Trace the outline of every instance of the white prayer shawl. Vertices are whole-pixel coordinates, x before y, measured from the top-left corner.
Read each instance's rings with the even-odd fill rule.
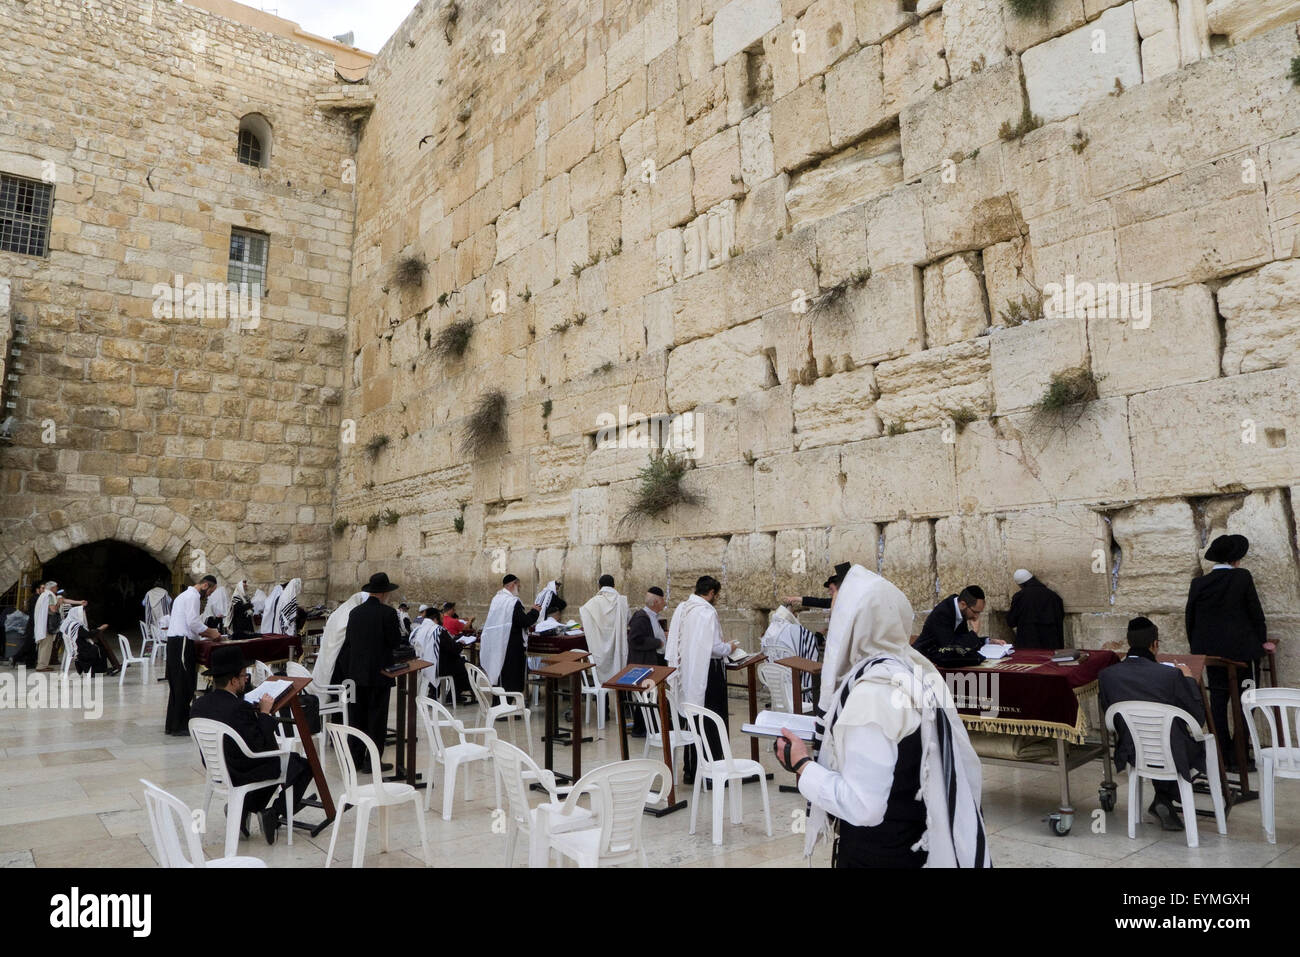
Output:
[[[330,614],[322,632],[318,654],[312,675],[312,684],[309,688],[320,694],[320,686],[330,684],[339,652],[344,642],[348,617],[351,611],[367,599],[369,595],[363,590],[351,596]]]
[[[49,627],[50,608],[55,596],[50,591],[45,591],[38,597],[33,614],[34,621],[33,634],[36,641],[44,640],[49,634],[48,625]]]
[[[70,661],[75,660],[77,652],[76,643],[79,630],[88,629],[84,606],[71,606],[59,630],[64,642],[65,651]]]
[[[223,626],[228,634],[232,630],[234,614],[237,606],[247,603],[246,586],[246,581],[242,580],[236,584],[232,598],[229,602],[225,613],[223,617]]]
[[[558,583],[555,579],[548,582],[544,588],[537,594],[534,604],[538,605],[540,609],[539,614],[539,620],[544,620],[547,616],[549,606],[552,601],[558,594]]]
[[[831,621],[823,672],[833,674],[830,694],[823,684],[824,736],[817,763],[837,772],[845,760],[843,729],[873,723],[894,740],[901,740],[919,721],[922,751],[919,798],[926,806],[926,829],[916,848],[928,851],[926,867],[991,867],[980,807],[981,767],[941,676],[929,661],[912,649],[908,641],[914,612],[903,593],[882,577],[856,564],[842,582]],[[832,835],[828,812],[813,804],[804,851],[808,857],[821,837]]]
[[[441,630],[433,618],[423,618],[412,630],[409,641],[416,653],[416,657],[431,662],[431,665],[421,670],[418,676],[419,694],[424,694],[426,686],[438,675],[440,635]]]
[[[275,633],[289,635],[295,635],[297,631],[297,612],[298,608],[297,599],[301,591],[302,583],[301,578],[293,578],[280,594],[273,625]]]
[[[678,702],[704,706],[710,661],[714,645],[723,641],[721,627],[715,607],[699,595],[693,595],[676,608],[671,620],[666,644],[665,655],[668,666],[678,669],[669,677],[670,687]]]
[[[773,662],[790,657],[803,657],[813,661],[818,660],[819,653],[816,635],[801,625],[795,615],[783,604],[771,613],[769,626],[761,640],[761,651]],[[812,675],[804,673],[802,683],[805,694],[811,690]]]
[[[408,612],[399,608],[397,612],[399,620],[399,627],[403,636],[409,638],[412,632],[412,622]]]
[[[171,597],[165,588],[155,587],[147,592],[142,602],[144,606],[146,624],[153,626],[163,627],[163,618],[170,613],[172,601]]]
[[[493,598],[480,637],[480,662],[483,670],[495,687],[498,683],[506,655],[513,619],[514,608],[519,602],[518,597],[506,588],[502,588]]]
[[[263,614],[268,599],[266,593],[259,587],[255,592],[252,598],[252,609],[254,614],[259,616]]]
[[[627,599],[610,586],[604,586],[586,603],[578,610],[587,643],[587,648],[592,654],[596,667],[595,671],[598,682],[605,683],[626,667],[628,650],[627,639],[627,628],[629,615]]]
[[[205,611],[205,617],[214,617],[224,620],[229,612],[231,606],[229,592],[225,586],[218,586],[211,594],[208,599]]]
[[[260,633],[265,634],[275,633],[279,601],[284,589],[283,585],[277,584],[266,599],[259,628]]]

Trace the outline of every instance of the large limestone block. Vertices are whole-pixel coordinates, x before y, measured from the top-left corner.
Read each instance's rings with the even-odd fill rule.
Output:
[[[876,392],[873,369],[868,366],[855,370],[817,379],[810,385],[794,386],[793,405],[796,447],[801,448],[838,444],[876,437],[881,434],[881,422],[874,409]]]
[[[1182,612],[1186,603],[1188,583],[1199,571],[1197,564],[1197,534],[1192,509],[1184,500],[1144,502],[1111,514],[1112,535],[1121,552],[1115,592],[1115,606],[1134,615]]]
[[[1041,15],[1017,16],[1009,8],[1004,11],[1004,23],[1007,35],[1007,46],[1010,51],[1020,53],[1082,25],[1087,17],[1082,0],[1053,0]]]
[[[1210,29],[1214,34],[1227,35],[1230,43],[1235,44],[1285,24],[1300,20],[1300,0],[1211,0],[1207,10]]]
[[[871,202],[867,208],[868,252],[873,271],[882,271],[893,266],[912,266],[928,260],[926,245],[926,217],[923,187],[919,184],[897,189]]]
[[[656,233],[664,229],[681,224],[692,218],[695,212],[693,201],[693,172],[690,158],[684,156],[658,171],[650,186],[651,232]]]
[[[832,147],[838,148],[880,125],[892,115],[885,112],[881,49],[878,45],[865,47],[837,64],[826,74],[827,92],[827,111]]]
[[[884,134],[830,157],[814,167],[792,175],[785,202],[794,228],[810,223],[888,192],[903,179],[903,157],[896,134]]]
[[[1032,220],[1053,211],[1083,205],[1086,199],[1083,156],[1079,149],[1084,137],[1079,124],[1050,124],[1006,144],[1004,154],[1009,188],[1013,190],[1025,218]]]
[[[695,209],[705,210],[729,198],[743,196],[744,186],[741,176],[741,156],[739,131],[737,127],[730,127],[702,142],[692,153],[692,166],[695,174],[693,186]]]
[[[824,593],[823,582],[836,564],[845,561],[861,565],[869,570],[879,572],[882,544],[880,527],[874,523],[844,523],[831,528],[828,533],[825,565],[818,568],[813,590],[799,594],[816,595]],[[778,537],[778,547],[781,541]]]
[[[1026,298],[1035,299],[1037,288],[1032,252],[1024,239],[1018,238],[986,248],[982,255],[985,286],[991,324],[996,327],[1006,326],[1006,321],[1003,317],[1012,302],[1020,303]]]
[[[720,65],[761,39],[769,31],[781,24],[782,14],[780,0],[733,0],[724,6],[714,15],[712,26],[713,61],[715,65]]]
[[[884,525],[880,573],[907,595],[916,616],[913,631],[918,633],[925,617],[934,606],[939,596],[937,590],[933,531],[931,523],[924,521],[895,521]]]
[[[997,418],[996,423],[973,422],[957,438],[958,481],[962,508],[968,510],[989,511],[1034,504],[1078,501],[1095,502],[1122,500],[1135,495],[1134,459],[1141,456],[1129,450],[1126,399],[1102,399],[1069,408],[1054,416],[1034,411]]]
[[[967,584],[978,584],[985,590],[988,606],[1004,610],[1008,607],[1010,590],[1014,588],[1010,575],[1006,548],[1002,538],[1001,520],[995,515],[957,515],[939,519],[935,525],[936,554],[939,591],[944,595],[961,591]]]
[[[1223,375],[1232,375],[1275,368],[1300,362],[1300,316],[1296,313],[1300,300],[1300,259],[1272,263],[1259,270],[1229,281],[1219,291],[1219,310],[1225,320],[1226,339],[1222,360]]]
[[[861,206],[853,206],[840,213],[827,217],[817,223],[816,232],[819,284],[825,287],[832,287],[855,277],[859,279],[868,272],[865,208]]]
[[[1096,21],[1025,51],[1021,57],[1031,111],[1046,122],[1063,119],[1078,113],[1084,105],[1118,90],[1117,81],[1127,90],[1143,83],[1140,43],[1132,6],[1127,4],[1106,11]]]
[[[880,396],[876,404],[877,413],[886,425],[900,424],[911,431],[946,424],[958,410],[968,410],[979,416],[986,415],[992,410],[993,400],[990,378],[990,345],[987,337],[934,349],[880,363],[875,370]]]
[[[1007,55],[1007,37],[1003,13],[1005,4],[1000,0],[948,0],[943,8],[946,60],[954,83],[1003,62]]]
[[[989,326],[988,305],[985,300],[982,263],[979,253],[964,253],[941,260],[925,268],[923,275],[924,312],[926,327],[926,343],[931,348],[953,344],[980,336]]]
[[[1270,225],[1272,232],[1274,257],[1282,259],[1300,257],[1300,244],[1297,240],[1300,223],[1300,134],[1269,144],[1265,152],[1267,163],[1266,176]]]
[[[774,165],[777,170],[792,171],[804,166],[817,157],[829,153],[831,148],[824,84],[820,78],[800,86],[776,101],[772,107],[772,131],[774,146]]]
[[[1221,503],[1213,501],[1205,505],[1206,528],[1205,544],[1220,534],[1243,534],[1250,540],[1250,549],[1242,564],[1251,571],[1266,617],[1295,613],[1300,599],[1300,571],[1297,567],[1295,534],[1289,493],[1283,489],[1268,489]],[[1201,558],[1201,567],[1193,573],[1208,572],[1213,564]],[[1271,636],[1285,635],[1273,626],[1269,628]]]
[[[766,107],[741,120],[739,128],[741,159],[741,174],[746,186],[753,190],[770,179],[775,173],[774,151],[772,139],[772,112],[770,107]]]
[[[902,517],[951,515],[957,507],[954,445],[943,440],[940,428],[892,436],[886,436],[841,447],[841,467],[846,476],[844,488],[844,512],[847,519],[859,521],[889,521]]]
[[[1026,567],[1060,594],[1067,613],[1107,611],[1110,606],[1111,580],[1109,572],[1109,537],[1103,517],[1085,507],[1058,507],[1011,512],[1007,515],[1002,525],[1010,568]],[[1102,572],[1094,572],[1096,555],[1099,551],[1108,563]]]
[[[1018,67],[1014,60],[1006,60],[904,107],[900,117],[905,176],[909,179],[940,166],[947,160],[959,161],[975,150],[997,145],[1002,124],[1017,124],[1022,115],[1024,98]]]
[[[955,170],[937,170],[925,176],[920,185],[924,217],[926,246],[931,259],[1006,241],[1023,234],[1025,226],[1014,191],[1010,187],[1005,176],[1000,151],[986,150],[958,165]],[[873,241],[873,267],[875,262]]]
[[[562,543],[568,539],[570,510],[569,499],[567,494],[528,502],[511,502],[498,511],[490,511],[484,522],[484,542],[489,547],[521,547],[539,544]]]
[[[764,352],[759,322],[752,322],[704,339],[689,342],[673,350],[668,359],[667,387],[670,410],[675,412],[692,408],[699,404],[737,396],[776,384],[771,364]]]
[[[809,526],[830,526],[842,520],[844,516],[841,500],[840,455],[838,448],[805,450],[759,459],[752,468],[753,478],[755,525],[760,531]]]
[[[1206,285],[1193,285],[1155,290],[1151,295],[1151,324],[1140,328],[1143,322],[1094,317],[1087,324],[1092,365],[1101,396],[1119,395],[1216,378],[1219,373],[1220,330],[1213,295]]]
[[[726,603],[733,606],[770,607],[774,601],[774,559],[775,535],[770,533],[753,533],[745,535],[734,535],[729,539],[724,554],[724,574],[722,582]]]
[[[936,14],[919,21],[885,40],[882,45],[882,65],[884,85],[884,112],[887,116],[897,114],[906,106],[932,95],[937,87],[949,83],[948,63],[944,58],[944,31],[942,14]]]
[[[777,600],[789,596],[818,595],[825,594],[822,585],[834,563],[830,557],[829,540],[831,531],[825,528],[779,530],[775,536],[773,565]],[[814,616],[803,616],[809,620]]]
[[[662,543],[649,543],[633,542],[630,549],[631,555],[631,567],[627,575],[628,585],[629,605],[643,599],[641,595],[651,587],[658,587],[667,593],[668,580],[667,565],[667,549]],[[677,597],[669,595],[671,600]]]
[[[670,621],[676,606],[693,594],[696,580],[704,574],[719,578],[726,546],[726,538],[700,537],[673,541],[666,545],[669,579],[667,587],[674,596],[674,603],[667,608],[662,616]]]
[[[784,203],[789,181],[788,175],[783,173],[766,180],[753,188],[738,205],[736,217],[736,239],[742,249],[752,249],[789,231],[788,214]]]
[[[1179,35],[1176,28],[1162,31],[1142,40],[1141,47],[1142,66],[1144,82],[1150,82],[1177,71],[1181,65],[1181,55]]]
[[[903,10],[903,4],[876,0],[855,0],[855,16],[859,41],[864,45],[878,44],[884,39],[893,35],[916,21],[916,13]]]
[[[1064,286],[1072,276],[1078,282],[1117,282],[1119,277],[1119,260],[1116,232],[1111,223],[1111,212],[1107,204],[1101,202],[1085,206],[1062,209],[1029,221],[1029,235],[1035,273],[1042,286],[1054,282]]]
[[[1166,31],[1177,31],[1177,8],[1174,0],[1134,0],[1134,11],[1136,23],[1140,36],[1145,39]]]
[[[792,405],[792,386],[781,385],[739,396],[735,404],[737,427],[737,447],[742,459],[746,452],[758,457],[795,450],[794,415]],[[708,421],[700,424],[697,429],[702,441],[709,441]]]
[[[997,412],[1001,415],[1030,408],[1040,402],[1055,376],[1074,370],[1088,368],[1087,322],[1083,319],[1064,318],[1029,322],[1017,327],[994,330],[991,336],[991,365]]]
[[[1247,182],[1239,158],[1233,157],[1176,176],[1149,187],[1122,194],[1112,199],[1120,264],[1120,278],[1125,281],[1161,284],[1201,281],[1235,273],[1270,260],[1273,252],[1264,184],[1258,176]]]
[[[817,288],[817,278],[814,266],[816,259],[816,239],[813,230],[804,230],[787,240],[767,243],[730,261],[726,268],[726,308],[733,321],[742,322],[777,306],[791,302],[796,289],[812,290]]]
[[[1293,481],[1300,464],[1295,424],[1300,419],[1299,376],[1294,368],[1246,374],[1148,392],[1130,398],[1130,431],[1138,491],[1147,496],[1207,493],[1286,484]]]
[[[813,0],[797,22],[797,28],[804,32],[803,52],[798,55],[799,82],[805,84],[824,71],[856,46],[856,29],[853,0]]]

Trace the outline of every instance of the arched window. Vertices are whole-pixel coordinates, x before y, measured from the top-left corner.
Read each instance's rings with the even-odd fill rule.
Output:
[[[238,161],[245,165],[260,168],[268,168],[271,154],[272,133],[270,124],[262,114],[253,113],[245,116],[240,120],[237,150]]]

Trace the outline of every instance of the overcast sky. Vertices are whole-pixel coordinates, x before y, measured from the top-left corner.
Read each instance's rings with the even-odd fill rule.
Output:
[[[246,4],[272,12],[283,18],[297,22],[307,31],[326,37],[331,37],[351,31],[355,33],[355,45],[368,52],[378,52],[416,4],[416,0],[240,0]]]

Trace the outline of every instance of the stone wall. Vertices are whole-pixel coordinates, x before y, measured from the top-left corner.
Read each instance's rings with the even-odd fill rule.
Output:
[[[1017,19],[1001,0],[861,0],[674,0],[632,3],[462,4],[457,10],[425,0],[381,53],[369,77],[377,103],[359,144],[359,207],[348,334],[351,362],[343,412],[358,428],[342,453],[330,587],[337,598],[381,565],[414,597],[452,597],[481,610],[505,566],[531,588],[557,575],[583,601],[607,571],[631,594],[659,582],[679,601],[699,573],[720,575],[727,630],[749,641],[781,594],[817,592],[831,562],[853,558],[899,582],[920,612],[971,580],[988,590],[999,630],[1015,567],[1029,566],[1065,596],[1073,641],[1117,640],[1131,614],[1155,616],[1174,648],[1185,642],[1179,611],[1208,535],[1244,531],[1255,543],[1250,560],[1278,634],[1299,639],[1295,485],[1300,481],[1296,217],[1300,164],[1300,101],[1289,78],[1300,2],[1056,0],[1047,18]],[[695,415],[696,463],[683,484],[700,499],[634,527],[621,522],[648,450],[597,445],[600,417],[621,411]],[[1133,319],[1115,296],[1088,314],[1035,305],[1035,290],[1085,283],[1134,284],[1151,308]],[[476,397],[495,387],[508,397],[505,441],[485,455],[460,455],[456,441]],[[1050,413],[1038,409],[1055,376],[1086,371],[1095,397]],[[466,318],[474,331],[464,358],[439,357],[438,334]],[[397,260],[414,254],[430,266],[421,286],[401,288],[389,281]]]
[[[0,449],[0,589],[9,587],[35,551],[41,561],[77,544],[109,536],[138,544],[168,564],[182,556],[193,571],[205,566],[229,579],[244,574],[259,584],[291,574],[304,577],[306,602],[324,596],[338,436],[353,221],[353,128],[347,120],[316,108],[316,96],[338,85],[331,58],[311,48],[178,3],[149,0],[9,0],[0,6],[0,171],[54,183],[54,206],[48,258],[0,252],[0,274],[11,282],[11,308],[27,325],[15,444]],[[270,234],[268,290],[257,323],[212,314],[170,318],[155,312],[155,283],[225,281],[232,225]],[[241,116],[261,112],[273,128],[272,158],[266,170],[239,164],[234,153]]]

